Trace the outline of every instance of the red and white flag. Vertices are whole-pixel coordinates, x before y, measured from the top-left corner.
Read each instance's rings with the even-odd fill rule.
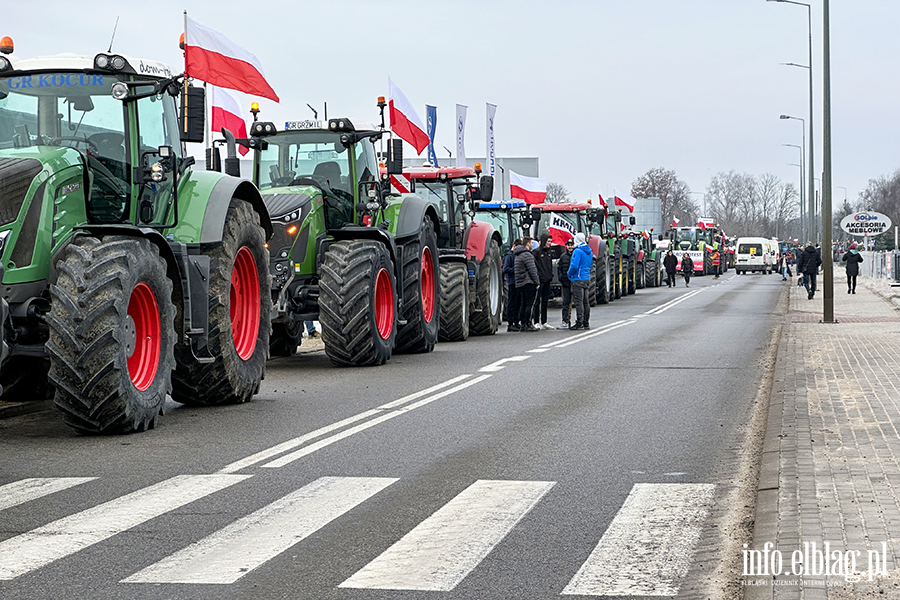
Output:
[[[680,221],[677,217],[673,217],[672,227],[677,227],[677,226]]]
[[[520,199],[529,204],[539,204],[545,201],[547,193],[547,181],[543,178],[533,178],[520,175],[510,170],[510,197],[514,199]]]
[[[711,228],[715,225],[713,219],[709,218],[700,218],[698,221],[698,225],[704,232],[707,228]]]
[[[573,238],[576,232],[575,226],[566,220],[560,215],[556,213],[550,213],[549,231],[553,245],[565,245],[566,241]]]
[[[602,189],[598,184],[598,195],[600,206],[604,207],[608,207],[608,205],[603,195]]]
[[[631,197],[626,194],[621,193],[617,188],[614,188],[614,196],[615,206],[627,208],[630,213],[634,211],[635,200]]]
[[[246,122],[240,115],[241,110],[238,99],[231,93],[222,88],[215,86],[210,86],[211,94],[211,131],[219,132],[224,128],[229,130],[238,138],[247,138]],[[248,153],[250,149],[237,144],[237,149],[243,157]]]
[[[391,130],[401,139],[407,142],[415,148],[419,155],[428,145],[430,140],[423,123],[410,102],[389,77],[389,113]]]
[[[191,19],[186,16],[185,47],[185,72],[189,76],[214,85],[235,90],[262,97],[278,102],[279,98],[265,79],[261,65],[256,56],[234,43],[222,34]]]

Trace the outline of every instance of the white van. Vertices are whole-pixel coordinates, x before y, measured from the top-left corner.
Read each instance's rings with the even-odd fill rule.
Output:
[[[773,272],[774,266],[774,257],[771,246],[772,241],[768,239],[760,237],[742,237],[737,240],[735,256],[735,269],[738,274],[743,274],[749,272],[759,272],[769,274]]]

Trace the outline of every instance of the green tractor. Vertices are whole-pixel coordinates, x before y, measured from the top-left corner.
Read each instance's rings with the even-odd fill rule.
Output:
[[[258,390],[264,371],[270,332],[268,255],[266,240],[273,230],[258,190],[249,182],[214,172],[195,172],[182,143],[203,140],[204,90],[191,86],[160,63],[104,52],[91,58],[66,55],[29,59],[0,55],[0,263],[4,269],[2,301],[3,360],[0,377],[6,399],[27,400],[51,395],[68,425],[83,433],[121,433],[152,428],[168,394],[185,405],[209,405],[248,401]]]
[[[657,287],[662,283],[662,254],[653,243],[653,227],[647,232],[642,231],[632,232],[629,237],[635,242],[637,250],[636,268],[637,272],[635,280],[637,289]]]
[[[387,172],[380,177],[374,142],[387,133],[383,126],[383,102],[378,102],[382,110],[382,128],[345,118],[322,121],[289,121],[281,131],[271,122],[253,122],[249,139],[238,141],[254,150],[253,180],[261,190],[275,230],[269,244],[273,282],[271,296],[273,331],[270,350],[272,356],[289,356],[297,350],[305,320],[319,320],[327,357],[337,366],[383,365],[395,353],[431,352],[438,338],[440,315],[438,237],[441,231],[437,206],[421,198],[392,193],[390,178],[402,173],[401,140],[391,139]]]

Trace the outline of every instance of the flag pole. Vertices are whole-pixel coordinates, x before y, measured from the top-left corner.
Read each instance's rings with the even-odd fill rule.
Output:
[[[182,108],[183,132],[187,134],[188,128],[188,113],[187,109],[188,99],[188,80],[186,58],[186,50],[188,41],[187,36],[187,11],[186,8],[183,12],[183,26],[184,46],[183,50],[184,68],[183,90],[182,99]]]

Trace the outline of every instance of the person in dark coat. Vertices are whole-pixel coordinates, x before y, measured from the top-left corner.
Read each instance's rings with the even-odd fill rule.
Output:
[[[675,287],[676,283],[676,279],[675,279],[677,270],[678,260],[671,248],[667,250],[663,263],[667,276],[667,287]]]
[[[522,239],[518,238],[513,241],[512,246],[503,259],[502,268],[508,292],[507,302],[504,308],[506,319],[508,323],[508,332],[519,331],[518,310],[518,298],[517,289],[515,285],[515,256],[514,252],[515,248],[522,246]]]
[[[558,277],[561,287],[562,313],[562,324],[556,329],[567,329],[571,326],[570,317],[572,295],[571,292],[571,281],[568,276],[568,269],[570,265],[574,246],[574,239],[568,239],[565,244],[565,251],[558,261],[557,268]]]
[[[863,258],[858,251],[855,244],[851,244],[847,253],[843,255],[841,260],[846,263],[846,269],[848,289],[848,294],[855,294],[855,290],[859,271],[859,264],[863,262]]]
[[[547,322],[547,311],[551,290],[551,284],[553,277],[553,251],[551,247],[551,236],[547,233],[541,234],[539,247],[532,252],[534,256],[539,279],[539,286],[532,317],[536,327],[544,329],[551,329]]]
[[[688,253],[684,253],[681,262],[681,271],[683,276],[685,280],[685,287],[689,287],[689,282],[690,278],[693,274],[694,270],[694,266],[693,261]]]
[[[528,332],[539,330],[533,325],[532,312],[537,288],[540,282],[533,254],[529,250],[533,239],[526,236],[523,240],[523,246],[514,249],[515,261],[515,285],[517,289],[519,312],[519,326],[521,331]]]
[[[801,254],[798,263],[798,272],[804,274],[804,284],[808,292],[808,300],[813,299],[816,288],[816,277],[818,268],[822,262],[818,252],[810,240]]]

